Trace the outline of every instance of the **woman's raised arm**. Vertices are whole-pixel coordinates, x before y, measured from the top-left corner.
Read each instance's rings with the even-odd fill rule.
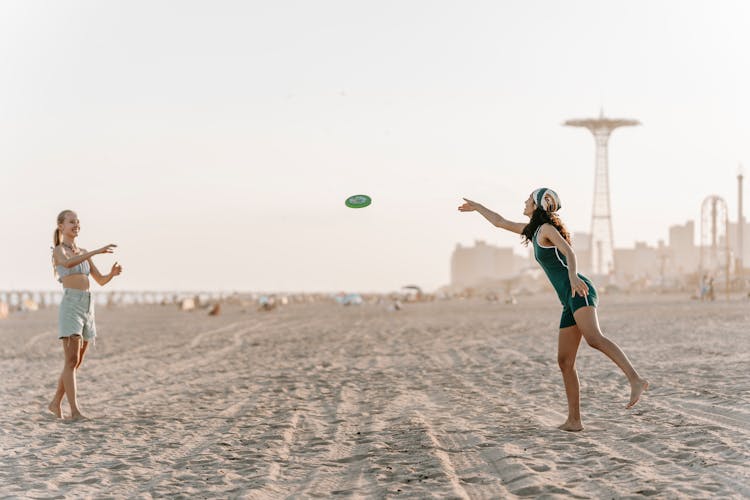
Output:
[[[464,212],[477,211],[491,223],[495,226],[518,234],[521,234],[527,224],[525,223],[513,222],[508,220],[478,203],[465,198],[464,197],[465,203],[457,208],[458,210]]]
[[[69,256],[64,251],[61,245],[55,248],[54,252],[55,262],[57,265],[61,265],[66,268],[71,268],[76,266],[84,261],[89,259],[95,255],[105,253],[113,253],[116,245],[110,244],[95,250],[77,255]]]

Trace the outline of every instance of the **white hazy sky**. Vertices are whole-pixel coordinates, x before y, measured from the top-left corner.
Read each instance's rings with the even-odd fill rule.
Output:
[[[449,281],[449,258],[457,242],[468,246],[478,239],[523,251],[517,236],[493,228],[477,215],[457,212],[461,196],[472,197],[511,219],[522,220],[523,201],[539,185],[556,188],[564,202],[561,214],[573,231],[589,231],[593,190],[594,142],[588,131],[560,126],[565,119],[598,115],[601,105],[608,116],[639,119],[644,125],[615,131],[610,142],[610,175],[615,244],[620,248],[667,238],[668,226],[699,218],[700,202],[711,193],[725,197],[735,220],[737,162],[750,163],[750,29],[750,3],[742,1],[401,1],[5,1],[0,4],[0,207],[4,216],[0,254],[0,288],[54,289],[49,261],[55,215],[63,208],[76,209],[83,224],[79,244],[90,249],[114,241],[126,272],[112,286],[117,289],[337,290],[388,291],[415,282],[431,290]],[[373,206],[360,210],[346,209],[343,199],[358,192],[372,195]],[[114,259],[102,255],[94,262],[106,270]]]

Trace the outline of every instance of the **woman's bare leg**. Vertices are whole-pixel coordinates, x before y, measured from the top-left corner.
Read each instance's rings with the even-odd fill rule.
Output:
[[[581,333],[590,346],[602,352],[612,360],[623,372],[629,380],[631,387],[631,395],[630,400],[626,408],[630,408],[637,403],[641,395],[648,387],[648,381],[640,376],[632,365],[627,357],[618,345],[603,335],[599,326],[596,308],[588,306],[575,310],[574,317],[577,325]]]
[[[79,411],[76,393],[77,391],[76,384],[76,368],[79,364],[79,358],[81,350],[81,338],[78,334],[70,337],[64,338],[62,342],[65,354],[65,363],[61,377],[67,399],[71,409],[71,419],[80,419],[85,417]]]
[[[55,395],[54,394],[53,400],[49,403],[48,408],[57,418],[63,418],[62,409],[62,399],[65,393],[63,382],[62,373],[58,379],[58,383]]]
[[[79,359],[75,369],[78,370],[82,364],[84,358],[85,352],[86,352],[89,345],[89,341],[83,340],[79,353]]]
[[[48,406],[49,410],[59,418],[63,418],[62,411],[62,401],[65,394],[65,388],[63,382],[63,377],[61,372],[58,383],[55,395],[52,401]],[[90,342],[84,340],[80,348],[78,362],[75,368],[76,372],[80,367],[84,358],[84,355]]]
[[[580,396],[579,381],[575,363],[578,349],[582,335],[578,327],[574,325],[566,328],[560,329],[558,344],[558,363],[562,373],[568,405],[568,416],[566,421],[557,428],[567,431],[581,431],[583,427],[580,412]]]

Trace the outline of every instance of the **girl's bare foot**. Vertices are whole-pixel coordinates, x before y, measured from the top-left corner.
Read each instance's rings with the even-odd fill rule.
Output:
[[[71,416],[69,420],[73,421],[77,421],[88,420],[88,418],[80,413],[79,411]]]
[[[630,408],[634,406],[639,400],[642,393],[646,391],[649,386],[649,382],[645,379],[638,379],[635,383],[631,383],[631,394],[630,401],[626,408]]]
[[[569,432],[577,432],[583,430],[583,426],[581,421],[573,421],[567,420],[557,428]]]
[[[56,403],[53,400],[48,406],[49,411],[54,414],[57,418],[63,418],[62,413],[62,402]]]

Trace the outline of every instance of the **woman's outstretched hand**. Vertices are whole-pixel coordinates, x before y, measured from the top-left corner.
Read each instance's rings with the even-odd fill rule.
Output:
[[[466,201],[465,202],[464,204],[458,207],[458,210],[463,212],[467,212],[474,211],[478,210],[482,205],[480,204],[465,198],[462,198]]]
[[[116,276],[120,275],[122,271],[122,268],[117,261],[116,261],[112,267],[110,274],[112,276]]]
[[[115,244],[109,244],[96,250],[95,253],[98,254],[113,253],[114,249],[117,245]]]

